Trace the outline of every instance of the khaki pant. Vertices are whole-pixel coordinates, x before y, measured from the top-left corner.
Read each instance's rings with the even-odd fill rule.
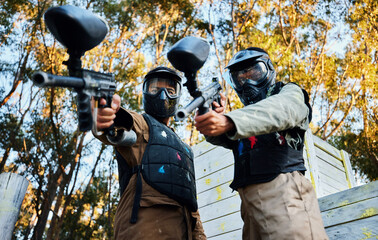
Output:
[[[114,239],[121,240],[145,240],[149,239],[154,240],[206,240],[206,236],[203,229],[202,223],[198,212],[194,213],[191,213],[181,206],[169,205],[162,205],[142,206],[139,208],[138,219],[136,223],[134,224],[129,223],[131,212],[123,218],[118,217],[115,221],[115,234]],[[194,220],[196,225],[193,226]]]
[[[244,222],[243,233],[243,240],[282,240],[286,239],[295,240],[293,239],[303,240],[314,239],[318,240],[328,239],[324,227],[314,189],[309,181],[300,172],[294,172],[290,173],[282,174],[270,182],[258,184],[253,184],[243,188],[238,189],[242,201],[241,208],[241,214]]]
[[[188,240],[187,223],[185,217],[184,208],[172,205],[157,205],[149,207],[140,207],[138,215],[138,220],[134,225],[128,222],[129,219],[124,219],[122,224],[117,224],[115,225],[123,228],[121,229],[115,228],[116,232],[115,239],[126,240],[144,240],[148,239],[165,240]]]

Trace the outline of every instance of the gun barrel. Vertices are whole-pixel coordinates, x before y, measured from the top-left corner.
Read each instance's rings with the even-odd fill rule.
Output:
[[[76,88],[84,88],[85,84],[84,80],[82,78],[72,77],[62,76],[50,74],[40,71],[38,71],[32,75],[32,80],[35,84],[36,85],[40,87],[55,86],[61,87]]]
[[[185,119],[192,111],[202,105],[205,101],[205,100],[202,96],[195,99],[191,102],[185,107],[177,110],[176,115],[176,120],[180,121]]]
[[[202,106],[207,102],[208,103],[206,107],[206,108],[211,107],[212,101],[214,101],[222,88],[218,81],[215,78],[211,84],[207,86],[201,91],[200,90],[201,95],[197,97],[185,107],[177,110],[175,116],[176,121],[180,121],[185,119],[193,110]],[[202,110],[200,108],[200,115]]]

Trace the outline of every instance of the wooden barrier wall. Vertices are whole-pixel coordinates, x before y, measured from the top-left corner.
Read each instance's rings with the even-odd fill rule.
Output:
[[[374,239],[378,239],[378,181],[375,181],[361,186],[346,190],[319,198],[319,205],[326,230],[328,235],[331,240],[335,239],[352,240]]]
[[[233,239],[238,240],[242,239],[241,232],[243,223],[240,216],[240,199],[237,192],[228,187],[233,178],[233,156],[232,151],[221,147],[217,147],[205,141],[193,147],[195,158],[195,165],[198,201],[201,217],[207,237],[212,240],[225,239]],[[308,131],[306,135],[304,157],[307,170],[306,177],[311,180],[316,191],[318,197],[321,197],[344,190],[349,188],[355,186],[355,182],[349,160],[348,154],[344,151],[336,149],[329,144],[314,136]]]
[[[306,177],[311,180],[316,191],[318,197],[322,197],[327,195],[345,190],[356,186],[354,175],[352,170],[348,153],[343,150],[339,150],[330,145],[330,144],[311,134],[311,131],[306,132],[304,157],[307,170]]]

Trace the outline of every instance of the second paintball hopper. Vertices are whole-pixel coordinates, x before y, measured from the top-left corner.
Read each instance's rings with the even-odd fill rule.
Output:
[[[186,86],[191,96],[196,97],[197,83],[195,79],[197,71],[203,66],[207,59],[209,54],[210,46],[208,42],[204,39],[198,37],[190,36],[182,39],[175,43],[172,47],[167,54],[168,59],[174,68],[184,73],[187,80],[184,86]]]

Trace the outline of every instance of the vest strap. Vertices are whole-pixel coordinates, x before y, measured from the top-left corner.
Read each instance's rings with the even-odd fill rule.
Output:
[[[137,165],[132,168],[132,176],[135,172],[137,174],[136,189],[134,197],[134,199],[130,223],[134,224],[137,222],[138,214],[140,203],[142,191],[141,169],[142,167],[141,165]]]

